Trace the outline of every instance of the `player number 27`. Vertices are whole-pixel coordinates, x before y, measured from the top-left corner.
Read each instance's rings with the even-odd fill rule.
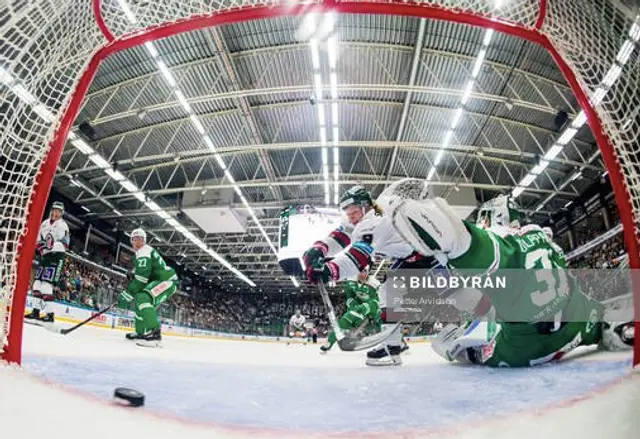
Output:
[[[525,269],[537,269],[535,274],[538,282],[545,285],[544,287],[531,293],[532,303],[539,307],[545,306],[557,297],[557,295],[564,296],[568,294],[568,283],[566,274],[563,269],[556,269],[549,256],[552,250],[544,249],[537,249],[527,254],[525,264]]]

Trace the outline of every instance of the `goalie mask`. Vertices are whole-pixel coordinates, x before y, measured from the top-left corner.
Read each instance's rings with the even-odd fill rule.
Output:
[[[393,211],[400,205],[407,200],[414,200],[418,201],[426,199],[428,195],[428,181],[414,178],[406,178],[395,182],[385,189],[377,199],[376,202],[380,207],[385,215],[392,215]]]
[[[521,214],[516,203],[509,197],[505,195],[501,195],[485,203],[481,206],[477,216],[476,225],[481,228],[486,229],[496,227],[519,228],[520,224]]]

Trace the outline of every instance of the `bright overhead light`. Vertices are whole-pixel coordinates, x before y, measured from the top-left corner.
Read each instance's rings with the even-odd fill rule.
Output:
[[[36,102],[36,98],[21,84],[16,84],[11,87],[12,91],[24,102],[29,105],[31,105]]]
[[[565,145],[576,135],[577,131],[577,129],[573,128],[567,128],[564,132],[556,142],[559,145]]]
[[[234,185],[234,190],[238,196],[242,196],[242,193],[240,189],[237,185]]]
[[[311,52],[312,64],[314,70],[318,70],[320,67],[320,58],[319,53],[318,42],[317,38],[311,38],[309,42]]]
[[[594,106],[596,106],[600,104],[607,92],[607,90],[601,87],[598,87],[593,94],[591,98],[591,101]]]
[[[571,125],[574,128],[578,129],[582,127],[585,123],[587,119],[586,113],[585,112],[581,110],[575,118]]]
[[[613,64],[610,68],[602,81],[603,85],[610,87],[616,82],[620,75],[622,71],[622,68],[617,64]]]
[[[530,173],[525,176],[519,184],[519,186],[524,187],[528,187],[536,178],[538,176]]]
[[[568,208],[573,202],[574,201],[570,201],[568,202],[563,206],[566,208]]]
[[[459,122],[462,115],[463,110],[462,108],[458,108],[454,114],[454,116],[451,124],[451,128],[454,129],[455,129]]]
[[[317,101],[322,99],[322,81],[321,76],[318,72],[317,74],[314,74],[314,84]]]
[[[337,84],[337,74],[335,73],[331,73],[330,76],[331,96],[332,99],[338,99]]]
[[[11,86],[11,85],[14,81],[15,80],[11,74],[7,72],[4,68],[0,67],[0,83],[1,83],[7,86]]]
[[[453,135],[453,131],[452,130],[448,130],[445,135],[442,146],[443,149],[448,147]]]
[[[480,71],[482,63],[483,62],[486,55],[486,49],[482,48],[478,54],[473,67],[472,73],[472,77],[475,78],[477,77]]]
[[[304,17],[301,28],[307,32],[311,33],[315,32],[316,28],[316,24],[317,20],[316,13],[309,13]]]
[[[318,38],[323,39],[333,31],[334,26],[336,19],[335,12],[329,12],[324,15],[324,19],[320,25],[317,34]]]
[[[541,210],[544,206],[545,205],[541,204],[537,206],[535,210],[537,212]]]
[[[202,124],[197,116],[192,114],[190,117],[191,120],[193,124],[196,128],[199,133],[203,135],[205,132],[205,130]]]
[[[117,0],[117,1],[119,5],[129,22],[133,24],[137,24],[137,21],[135,15],[133,14],[125,0]]]
[[[158,52],[152,42],[147,42],[146,41],[145,46],[147,50],[153,58],[157,58],[158,56]]]
[[[555,144],[547,152],[543,157],[545,160],[549,160],[550,161],[556,158],[558,154],[562,151],[563,147],[561,145]]]
[[[326,148],[322,148],[322,160],[323,166],[326,166],[328,163],[328,148],[324,147]]]
[[[75,139],[71,141],[71,144],[76,147],[79,151],[86,155],[90,155],[94,153],[94,150],[83,140],[79,138],[75,138]]]
[[[153,201],[146,201],[145,204],[149,209],[155,212],[156,211],[160,211],[161,209],[159,205]]]
[[[334,147],[333,150],[333,160],[334,166],[340,165],[339,164],[339,149],[336,147]]]
[[[215,152],[216,150],[216,148],[211,139],[208,135],[204,135],[203,138],[205,143],[209,149],[210,151]]]
[[[326,127],[325,126],[321,126],[320,129],[320,137],[321,145],[324,146],[326,145],[327,141]]]
[[[164,62],[160,60],[157,61],[158,68],[163,76],[170,87],[175,87],[177,83],[175,79],[170,71]]]
[[[490,44],[494,31],[493,29],[489,28],[490,29],[486,29],[483,39],[483,44],[484,46],[488,46]]]
[[[215,153],[214,157],[219,166],[223,171],[227,169],[225,164],[224,161],[220,155],[220,154]]]
[[[640,26],[638,23],[634,23],[631,28],[629,33],[629,37],[636,42],[640,42]]]
[[[625,65],[629,59],[634,49],[634,43],[630,40],[626,39],[619,51],[616,57],[616,61],[621,64]]]
[[[334,126],[334,134],[337,127],[335,126],[338,125],[338,115],[339,117],[338,108],[338,104],[337,102],[333,102],[331,105],[332,115],[332,122]]]
[[[142,202],[145,202],[146,200],[146,199],[145,195],[141,192],[133,192],[132,195],[137,199]]]
[[[138,192],[139,190],[135,184],[130,181],[126,179],[124,180],[119,182],[122,187],[126,190],[130,192]]]
[[[512,192],[512,196],[515,198],[519,197],[524,191],[526,189],[521,187],[516,187]]]
[[[443,156],[445,151],[444,149],[441,149],[439,150],[433,165],[434,167],[439,165]]]
[[[580,171],[578,172],[577,172],[572,176],[570,181],[572,181],[572,182],[582,177],[582,172]]]
[[[176,228],[180,225],[176,219],[172,218],[171,218],[167,220],[167,223],[175,228]],[[184,258],[184,255],[183,256]]]
[[[336,68],[337,60],[337,41],[336,37],[332,36],[328,38],[327,43],[327,49],[329,62],[329,66],[332,70]]]
[[[112,211],[117,214],[119,216],[123,216],[123,214],[117,210],[115,209]]]
[[[326,125],[325,116],[324,104],[319,104],[317,109],[319,125],[322,126]]]
[[[87,212],[91,212],[91,210],[85,206],[83,205],[81,205],[81,208]]]
[[[337,181],[339,177],[339,165],[335,163],[334,162],[333,171],[334,177],[334,181]]]
[[[90,160],[100,168],[103,169],[107,169],[111,168],[111,166],[103,157],[98,154],[93,154],[88,157],[89,159]]]
[[[224,171],[224,173],[225,177],[233,184],[235,184],[235,180],[231,174],[228,169]]]
[[[461,100],[462,105],[466,104],[471,94],[474,85],[474,81],[470,80],[465,87]]]
[[[549,163],[547,160],[540,160],[540,163],[533,168],[530,172],[531,174],[538,175],[541,173],[548,167]]]
[[[330,195],[328,191],[328,189],[326,189],[325,192],[325,201],[324,199],[325,205],[329,205],[330,203]],[[327,185],[328,187],[328,182]]]
[[[167,220],[172,217],[169,214],[162,210],[158,211],[157,210],[156,215],[158,215],[161,219],[166,220]]]
[[[187,113],[191,113],[192,112],[191,108],[184,95],[180,90],[175,90],[175,94],[179,102]]]
[[[339,142],[339,127],[336,125],[335,124],[332,128],[333,135],[332,138],[334,147],[337,147]],[[334,150],[336,149],[338,148],[334,148]]]
[[[56,118],[53,114],[45,105],[41,104],[37,104],[32,108],[33,110],[39,117],[48,122],[52,122]]]
[[[323,168],[323,180],[325,181],[326,185],[326,191],[328,191],[329,170],[329,169],[328,165],[325,164]]]
[[[426,179],[428,181],[430,181],[434,174],[435,174],[436,170],[435,166],[432,166],[430,170]]]

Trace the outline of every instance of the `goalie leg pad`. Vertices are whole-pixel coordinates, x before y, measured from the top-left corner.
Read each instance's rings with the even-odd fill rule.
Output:
[[[469,356],[468,350],[477,350],[488,344],[490,335],[488,322],[477,320],[468,325],[458,326],[451,324],[447,325],[438,335],[431,345],[433,350],[440,356],[448,361],[458,361],[468,363],[473,361],[476,356]]]

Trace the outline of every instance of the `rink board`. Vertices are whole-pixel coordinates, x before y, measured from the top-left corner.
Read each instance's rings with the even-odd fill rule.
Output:
[[[185,326],[162,323],[162,335],[177,337],[185,337],[238,340],[249,340],[267,342],[278,342],[285,343],[291,340],[287,337],[265,336],[218,332],[211,330],[191,328]],[[55,302],[50,305],[54,313],[56,321],[65,323],[76,324],[85,320],[98,312],[83,307],[62,302]],[[96,327],[105,328],[123,331],[132,331],[134,327],[134,320],[132,316],[116,313],[110,313],[108,312],[96,317],[94,320],[87,324]],[[406,337],[412,343],[426,342],[430,341],[431,336]],[[33,305],[33,298],[27,295],[26,310],[27,313],[31,312]],[[323,341],[327,339],[319,336],[318,340]]]

